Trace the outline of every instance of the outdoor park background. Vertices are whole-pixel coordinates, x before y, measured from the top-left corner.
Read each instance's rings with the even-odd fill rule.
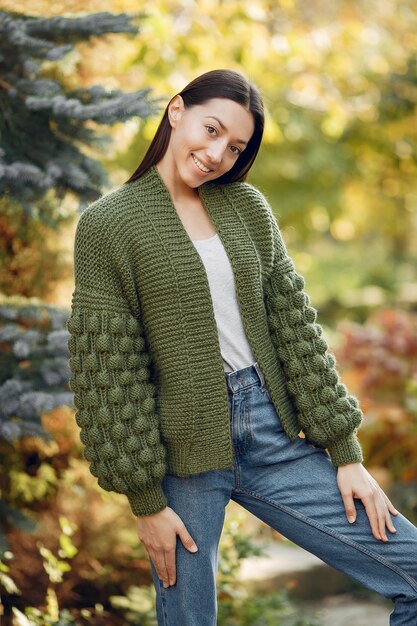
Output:
[[[370,0],[192,1],[157,0],[141,4],[131,0],[1,1],[0,72],[0,464],[1,561],[0,572],[2,623],[23,626],[34,624],[155,625],[150,567],[124,497],[99,490],[83,457],[69,391],[65,320],[69,313],[73,285],[72,248],[78,213],[98,196],[124,182],[139,163],[169,99],[197,74],[223,66],[245,72],[260,88],[268,111],[264,143],[248,180],[267,194],[292,255],[338,361],[343,380],[360,400],[366,417],[359,434],[367,467],[401,510],[417,524],[417,288],[416,265],[417,235],[417,18],[414,0]],[[223,626],[312,625],[315,621],[299,617],[297,605],[289,595],[297,580],[272,594],[253,596],[236,577],[243,559],[256,553],[255,538],[281,543],[286,540],[241,510],[230,505],[222,538],[219,577],[219,623]],[[59,18],[78,18],[70,26]],[[36,23],[23,17],[43,18]]]

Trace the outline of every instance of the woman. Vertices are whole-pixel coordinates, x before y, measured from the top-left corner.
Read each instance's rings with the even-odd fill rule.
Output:
[[[363,416],[356,400],[341,382],[303,283],[288,255],[272,210],[262,193],[244,180],[257,154],[263,134],[264,114],[260,92],[243,74],[227,70],[214,70],[196,78],[169,102],[155,136],[140,166],[126,183],[88,207],[78,221],[75,244],[75,288],[68,322],[71,380],[80,434],[91,471],[103,489],[125,494],[137,519],[138,535],[149,553],[156,592],[158,623],[165,626],[212,626],[217,622],[216,577],[219,543],[227,503],[233,499],[273,528],[339,570],[395,602],[391,625],[417,624],[417,530],[394,506],[362,464],[363,456],[356,434]]]

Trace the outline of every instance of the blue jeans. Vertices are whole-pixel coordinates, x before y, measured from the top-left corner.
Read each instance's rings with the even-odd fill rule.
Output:
[[[159,626],[215,626],[217,622],[216,576],[218,563],[218,547],[228,502],[232,499],[288,539],[312,553],[337,570],[343,572],[367,587],[392,600],[395,606],[390,619],[391,626],[417,626],[417,528],[400,513],[392,517],[397,533],[387,532],[388,542],[379,541],[373,536],[362,500],[354,499],[358,517],[352,525],[347,521],[343,501],[336,481],[337,473],[326,450],[313,446],[302,437],[291,441],[284,430],[265,384],[260,365],[256,364],[225,374],[229,397],[231,434],[234,448],[234,465],[229,469],[208,471],[187,477],[165,476],[163,486],[169,505],[181,518],[198,547],[198,552],[188,552],[177,535],[176,558],[176,583],[164,589],[151,560],[153,579],[156,591],[156,607]]]

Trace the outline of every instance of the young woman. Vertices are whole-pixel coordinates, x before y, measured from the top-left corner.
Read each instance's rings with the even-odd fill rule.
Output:
[[[137,519],[138,534],[149,554],[156,591],[158,622],[161,626],[215,626],[217,613],[216,580],[219,541],[227,505],[231,498],[285,536],[364,585],[393,600],[392,626],[417,625],[417,529],[395,507],[365,468],[357,431],[363,416],[357,401],[342,384],[303,283],[287,251],[270,205],[262,193],[244,180],[257,154],[263,134],[264,112],[259,90],[242,74],[228,70],[213,70],[196,78],[170,100],[153,140],[140,166],[126,183],[86,208],[78,221],[75,244],[75,288],[68,322],[71,380],[80,434],[91,471],[103,489],[125,494]]]

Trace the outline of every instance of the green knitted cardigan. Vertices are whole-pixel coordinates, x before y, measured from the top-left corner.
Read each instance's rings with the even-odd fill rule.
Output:
[[[155,165],[136,181],[122,185],[85,208],[77,223],[74,248],[74,288],[70,315],[67,322],[71,389],[74,393],[75,415],[89,468],[104,490],[125,494],[134,515],[150,515],[168,506],[161,483],[166,473],[182,477],[206,471],[233,467],[228,394],[210,290],[204,265],[177,212],[169,192]],[[339,379],[334,356],[330,354],[302,279],[287,252],[270,204],[259,190],[245,181],[221,185],[209,181],[198,188],[199,195],[219,235],[232,266],[244,328],[285,431],[292,440],[303,433],[309,444],[327,449],[335,467],[364,460],[356,432],[363,416],[357,400]]]

